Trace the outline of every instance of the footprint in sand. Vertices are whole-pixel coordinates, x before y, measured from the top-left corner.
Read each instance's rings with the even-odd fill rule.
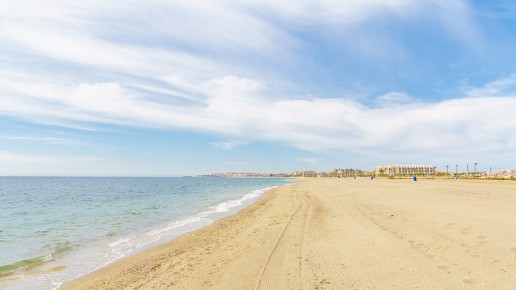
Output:
[[[488,243],[486,239],[489,237],[482,235],[481,236],[477,236],[476,238],[477,240],[477,244],[479,245],[483,245]]]
[[[465,279],[462,281],[466,284],[470,285],[474,285],[478,283],[478,281],[474,279]]]

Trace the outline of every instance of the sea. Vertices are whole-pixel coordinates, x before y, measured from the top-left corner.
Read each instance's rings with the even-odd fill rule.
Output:
[[[55,289],[64,283],[100,268],[124,257],[172,240],[180,235],[211,224],[216,220],[235,213],[255,201],[268,189],[289,184],[294,181],[284,178],[220,178],[198,177],[119,177],[0,177],[0,289]]]

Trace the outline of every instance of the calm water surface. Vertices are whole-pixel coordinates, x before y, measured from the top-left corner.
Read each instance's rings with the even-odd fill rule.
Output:
[[[0,177],[0,288],[24,289],[29,288],[54,289],[64,282],[82,275],[130,254],[169,240],[181,234],[209,224],[215,220],[233,213],[254,201],[268,188],[291,183],[289,179],[273,179],[189,178],[114,178],[92,177]]]

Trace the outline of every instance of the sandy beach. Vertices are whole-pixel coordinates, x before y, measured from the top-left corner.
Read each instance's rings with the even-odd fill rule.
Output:
[[[167,244],[124,259],[65,285],[61,289],[417,289],[514,289],[516,285],[516,183],[511,181],[451,180],[397,180],[360,178],[354,179],[314,179],[271,190],[253,205],[232,216],[201,229],[184,235]]]

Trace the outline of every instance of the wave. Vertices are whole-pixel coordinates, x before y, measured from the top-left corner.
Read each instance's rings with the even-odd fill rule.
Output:
[[[33,258],[21,260],[11,264],[0,266],[0,277],[6,277],[18,275],[24,275],[28,274],[37,267],[39,267],[47,263],[55,260],[59,256],[71,250],[71,247],[67,245],[60,245],[56,247],[48,254]]]
[[[167,242],[181,235],[206,226],[217,220],[235,213],[242,208],[252,203],[265,192],[278,186],[272,186],[247,193],[236,199],[225,200],[204,209],[205,210],[178,220],[174,220],[159,227],[140,232],[136,229],[136,234],[119,238],[115,240],[101,242],[85,246],[80,246],[69,253],[67,253],[71,248],[67,245],[56,247],[50,254],[27,260],[20,261],[9,265],[0,266],[0,278],[7,277],[0,281],[0,289],[5,286],[9,289],[10,285],[13,289],[29,288],[48,289],[56,289],[64,282],[74,279],[108,265],[124,257]],[[61,257],[62,252],[67,254]],[[106,237],[112,238],[113,234]]]
[[[244,205],[246,202],[259,197],[265,192],[278,186],[273,186],[253,191],[245,195],[238,199],[224,201],[211,207],[207,210],[190,217],[184,219],[171,222],[164,227],[147,231],[142,234],[129,237],[125,237],[113,242],[108,245],[114,255],[112,261],[119,259],[134,251],[148,246],[163,240],[167,241],[182,234],[195,230],[213,223],[216,219],[224,217],[224,213],[227,213]]]

